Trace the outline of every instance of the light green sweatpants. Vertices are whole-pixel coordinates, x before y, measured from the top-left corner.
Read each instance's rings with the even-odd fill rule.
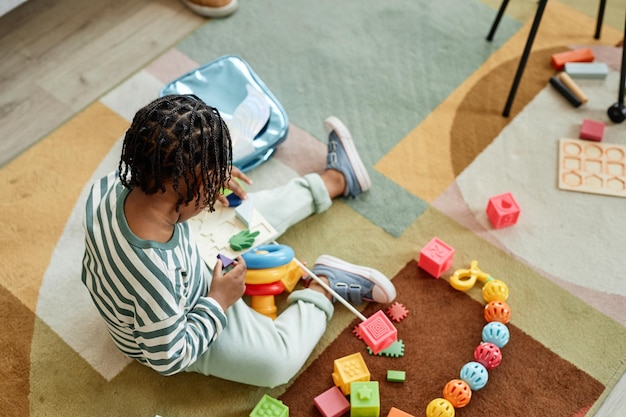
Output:
[[[199,359],[185,370],[256,386],[273,387],[286,383],[299,371],[326,330],[326,325],[333,313],[333,304],[321,293],[307,289],[293,291],[287,298],[289,305],[274,321],[254,311],[241,298],[225,312],[228,320],[227,326]],[[281,235],[288,228],[309,216],[327,210],[332,203],[321,177],[314,173],[292,180],[284,186],[252,194],[255,207]]]

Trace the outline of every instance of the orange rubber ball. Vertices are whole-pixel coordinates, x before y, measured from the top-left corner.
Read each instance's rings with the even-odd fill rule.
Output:
[[[494,321],[506,324],[510,321],[511,312],[508,304],[502,301],[496,300],[492,301],[485,305],[484,312],[484,317],[487,322],[494,322]]]
[[[446,384],[444,388],[443,393],[444,398],[450,402],[455,408],[461,408],[467,405],[470,401],[472,394],[471,389],[467,383],[459,379],[455,379],[450,381]]]

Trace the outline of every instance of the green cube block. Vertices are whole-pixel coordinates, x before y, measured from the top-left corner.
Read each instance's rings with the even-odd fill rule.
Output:
[[[350,402],[351,406],[350,413],[350,417],[379,417],[380,411],[380,405],[379,386],[377,381],[368,381],[364,382],[352,382],[350,388]]]
[[[405,371],[393,370],[388,370],[387,373],[387,380],[393,382],[404,382],[406,379],[406,373]]]
[[[251,417],[289,417],[289,408],[283,404],[283,402],[268,395],[264,394],[260,401],[257,404],[249,415]]]

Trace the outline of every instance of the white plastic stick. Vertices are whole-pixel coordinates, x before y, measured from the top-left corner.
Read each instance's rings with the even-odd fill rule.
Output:
[[[311,278],[312,278],[339,301],[362,321],[366,321],[368,319],[362,314],[353,306],[346,300],[338,294],[329,286],[315,274],[304,265],[304,264],[294,257],[293,259],[304,271],[308,273]],[[275,244],[278,242],[274,242]]]

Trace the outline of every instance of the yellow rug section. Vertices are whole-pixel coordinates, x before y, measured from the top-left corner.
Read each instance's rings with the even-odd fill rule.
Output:
[[[375,169],[413,194],[431,203],[456,179],[452,163],[451,134],[452,126],[459,107],[467,94],[476,83],[496,68],[511,60],[515,60],[516,67],[525,45],[533,20],[529,21],[464,82],[413,130],[375,165]],[[614,45],[621,40],[623,33],[613,28],[604,25],[601,40],[592,39],[596,20],[556,1],[550,1],[546,8],[533,45],[532,51],[579,44],[590,45]],[[520,109],[514,103],[510,117],[511,121]],[[504,109],[507,96],[502,96],[502,109]],[[511,73],[511,84],[515,74]],[[526,68],[532,64],[530,59]],[[485,34],[490,30],[486,26]]]
[[[14,160],[0,171],[0,195],[4,196],[0,204],[0,210],[3,214],[0,224],[2,231],[0,239],[0,268],[3,272],[0,278],[0,283],[31,310],[35,311],[40,285],[56,244],[83,188],[90,178],[94,169],[128,127],[128,122],[97,101],[42,141]]]

